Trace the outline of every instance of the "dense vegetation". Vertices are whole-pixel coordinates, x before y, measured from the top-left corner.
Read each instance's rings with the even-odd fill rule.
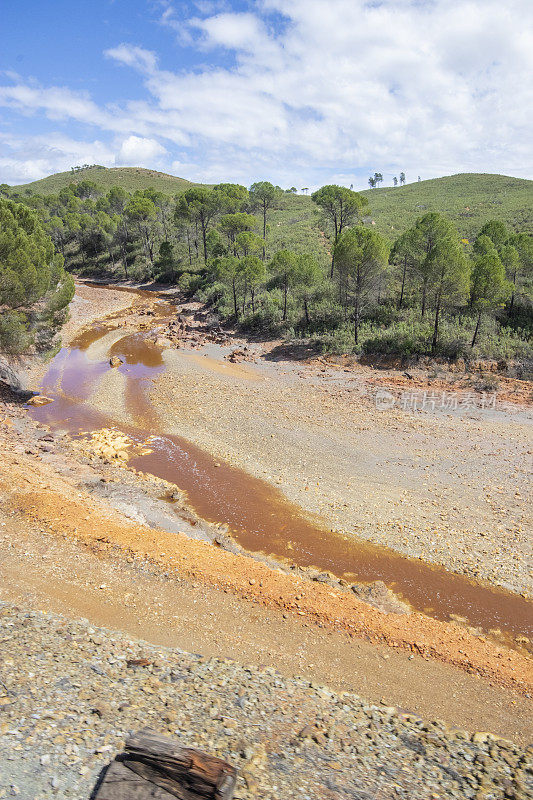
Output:
[[[40,194],[17,187],[18,199],[35,209],[69,269],[77,273],[171,283],[209,302],[217,314],[261,335],[281,335],[310,338],[326,350],[415,356],[527,358],[532,330],[532,240],[529,234],[530,206],[525,195],[530,182],[496,176],[457,176],[387,189],[373,189],[360,193],[336,186],[325,186],[308,198],[261,181],[248,189],[233,183],[204,186],[183,183],[164,193],[153,185],[128,191],[123,186],[89,180],[87,174],[121,173],[123,181],[140,178],[137,170],[105,170],[93,167],[69,175],[50,176],[63,184],[57,192]],[[179,180],[156,173],[163,180]],[[15,190],[3,187],[12,197]]]
[[[48,348],[57,329],[65,320],[67,306],[74,294],[73,278],[63,270],[63,257],[56,252],[53,244],[35,213],[22,204],[0,198],[0,352],[18,353],[26,351],[34,344],[41,350]]]
[[[411,183],[396,188],[392,187],[375,188],[361,193],[368,198],[377,229],[387,237],[393,239],[413,224],[417,217],[430,211],[442,213],[454,223],[461,236],[472,242],[482,226],[491,219],[502,220],[510,230],[533,233],[533,181],[493,174],[459,174],[442,178]]]

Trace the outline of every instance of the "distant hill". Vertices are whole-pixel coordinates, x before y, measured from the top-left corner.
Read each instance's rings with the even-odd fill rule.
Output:
[[[493,218],[502,220],[513,230],[533,232],[533,181],[494,174],[463,173],[451,176],[418,182],[399,187],[370,189],[363,192],[370,202],[371,219],[375,221],[377,229],[390,239],[394,239],[401,232],[412,225],[416,218],[430,210],[442,213],[454,222],[461,236],[472,240],[486,220]]]
[[[371,213],[366,222],[370,224],[374,222],[377,229],[392,241],[421,215],[430,211],[437,211],[449,217],[455,224],[461,236],[472,240],[486,220],[493,218],[501,219],[513,230],[533,232],[533,181],[494,174],[465,173],[400,186],[366,190],[362,192],[369,200]],[[58,173],[32,183],[12,187],[12,194],[54,194],[70,183],[90,179],[107,190],[114,185],[120,185],[129,192],[151,187],[170,195],[174,195],[194,184],[184,179],[157,171],[134,167],[112,168],[94,166],[79,171]],[[272,236],[285,246],[298,245],[297,249],[305,250],[307,236],[313,240],[311,250],[325,246],[317,231],[321,214],[309,196],[286,194],[283,209],[270,215]]]
[[[120,186],[129,192],[150,187],[170,195],[178,193],[195,184],[184,179],[161,172],[142,168],[128,167],[107,168],[102,166],[93,166],[74,172],[70,171],[54,174],[42,179],[30,183],[12,187],[12,192],[21,194],[28,193],[45,195],[56,194],[65,186],[85,180],[93,181],[107,190],[116,185]]]

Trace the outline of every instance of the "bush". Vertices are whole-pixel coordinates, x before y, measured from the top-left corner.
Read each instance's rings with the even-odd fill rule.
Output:
[[[32,342],[32,337],[28,331],[27,326],[27,319],[24,314],[8,311],[4,311],[0,316],[0,351],[6,353],[12,354],[25,352]]]

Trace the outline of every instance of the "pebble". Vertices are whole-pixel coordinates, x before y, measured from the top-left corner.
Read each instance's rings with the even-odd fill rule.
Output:
[[[467,732],[449,728],[440,720],[425,720],[391,706],[375,706],[351,692],[338,692],[302,678],[285,678],[272,667],[260,667],[153,646],[120,633],[92,627],[82,621],[73,622],[59,615],[25,610],[0,602],[0,639],[9,657],[0,661],[0,683],[14,702],[0,709],[0,798],[18,794],[25,800],[89,798],[100,771],[122,749],[128,733],[148,725],[183,742],[232,762],[240,773],[234,800],[300,800],[320,798],[331,800],[396,800],[401,797],[416,800],[528,798],[533,794],[532,752],[485,732]]]

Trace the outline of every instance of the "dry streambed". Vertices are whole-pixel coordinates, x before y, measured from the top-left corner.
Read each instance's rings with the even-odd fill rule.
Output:
[[[309,522],[274,489],[230,465],[219,462],[184,439],[165,432],[172,423],[173,403],[167,403],[165,416],[157,417],[145,394],[150,382],[169,378],[158,343],[161,338],[178,346],[198,344],[220,347],[221,332],[203,332],[200,312],[196,307],[174,318],[175,308],[139,292],[136,299],[145,305],[137,309],[137,319],[130,314],[124,321],[115,318],[111,333],[108,325],[90,329],[72,341],[72,349],[61,354],[45,378],[45,386],[57,394],[56,402],[34,413],[43,422],[75,432],[93,428],[87,445],[103,456],[129,461],[134,468],[179,484],[198,515],[212,522],[226,522],[240,545],[249,550],[276,554],[303,567],[319,566],[348,582],[382,579],[418,609],[442,619],[464,617],[472,624],[492,632],[501,627],[519,637],[529,635],[530,606],[519,598],[471,585],[467,580],[426,567],[422,562],[400,558],[391,551],[375,549],[348,536],[334,536],[327,528]],[[253,402],[241,385],[250,385],[250,371],[235,374],[237,366],[186,353],[181,358],[224,381],[225,394],[208,383],[205,399],[199,406],[205,421],[205,402],[216,405],[222,395],[223,413],[213,413],[213,425],[201,426],[204,431],[229,418],[235,428],[236,437],[256,419],[262,405]],[[349,462],[350,434],[348,426],[334,440],[329,432],[328,445],[321,448],[322,469],[334,458],[326,483]],[[382,455],[374,454],[375,486],[368,494],[362,477],[351,482],[369,499],[375,499],[375,487],[393,494],[398,489],[382,474],[378,482]],[[284,369],[270,374],[265,396],[277,399],[286,418],[287,387],[279,394]],[[294,418],[298,425],[299,455],[317,438],[317,431],[306,428],[299,411]],[[460,537],[455,529],[431,530],[430,542],[443,540],[455,548]],[[290,441],[278,430],[275,438],[280,460],[290,449]],[[308,417],[323,420],[323,409],[311,393]],[[525,541],[521,527],[513,536],[513,550]],[[291,385],[289,395],[302,401],[301,386]],[[109,431],[117,415],[122,421],[122,433]],[[180,404],[180,424],[187,419],[187,400]],[[170,379],[183,390],[184,380],[170,371]],[[106,368],[107,353],[118,370]],[[307,476],[305,490],[314,489],[314,482]],[[123,441],[114,451],[110,437]],[[482,565],[491,561],[484,547]],[[350,519],[350,503],[344,503],[346,517]],[[99,391],[95,411],[94,390],[99,385]],[[233,416],[240,401],[240,420]],[[520,548],[512,562],[520,564]],[[341,415],[347,411],[340,405],[335,412]],[[413,514],[418,504],[407,504]],[[390,443],[394,431],[385,432]],[[267,424],[255,425],[261,433]],[[415,472],[408,479],[417,484]],[[233,403],[229,403],[228,389],[232,392]],[[241,454],[254,448],[240,447]],[[511,555],[508,540],[505,553]],[[517,490],[515,498],[523,499]]]
[[[289,596],[294,587],[290,590],[287,583],[288,595],[281,594],[282,606],[298,613],[310,613],[315,615],[319,606],[318,617],[330,623],[344,625],[356,635],[375,635],[377,640],[386,641],[396,646],[412,646],[416,641],[416,649],[430,656],[456,663],[469,670],[517,686],[524,686],[523,676],[527,675],[527,667],[520,662],[514,662],[515,656],[500,656],[495,650],[491,650],[492,645],[483,641],[483,637],[470,635],[453,626],[440,628],[428,626],[416,614],[414,620],[407,621],[389,617],[388,622],[384,623],[385,615],[373,616],[368,606],[357,606],[357,612],[354,617],[353,608],[345,595],[342,601],[346,606],[343,612],[332,598],[337,596],[326,587],[314,586],[304,590],[294,603]],[[144,337],[130,336],[139,320],[130,313],[127,319],[122,320],[116,315],[112,326],[118,328],[125,326],[124,331],[116,331],[113,335],[113,353],[119,353],[123,356],[124,367],[119,367],[119,372],[109,369],[104,360],[96,369],[103,375],[119,375],[122,388],[125,392],[127,401],[128,386],[135,387],[134,379],[149,380],[154,377],[153,369],[161,367],[162,361],[160,353],[162,344],[149,344],[149,363],[146,363],[146,343]],[[180,560],[178,555],[168,555],[176,552],[176,542],[172,542],[162,531],[155,536],[145,537],[140,550],[138,548],[138,533],[130,536],[131,531],[124,536],[125,530],[108,524],[107,528],[113,527],[113,532],[117,534],[116,541],[111,534],[110,540],[120,542],[132,551],[132,543],[134,554],[150,558],[165,568],[177,565],[171,561]],[[142,439],[133,440],[127,432],[119,433],[115,430],[111,432],[109,428],[99,422],[95,427],[99,430],[90,432],[90,439],[104,457],[114,458],[110,451],[124,454],[123,461],[128,460],[128,453],[141,448],[151,449],[148,432]],[[229,568],[230,580],[226,582],[227,588],[263,602],[272,602],[274,593],[280,590],[276,579],[266,578],[266,573],[258,573],[258,579],[254,578],[244,582],[236,576],[240,568],[236,562],[232,562],[233,573]],[[232,406],[240,410],[239,403],[244,402],[246,396],[241,391],[243,383],[247,380],[247,376],[239,373],[237,376],[234,369],[214,368],[211,363],[207,365],[208,374],[217,373],[224,381],[223,404],[224,410],[232,424],[236,422],[228,405],[228,400],[232,391],[235,400]],[[201,575],[203,580],[220,582],[220,569],[228,570],[230,562],[226,562],[229,554],[215,553],[214,557],[198,550],[195,555],[198,565],[197,574]],[[53,508],[57,500],[43,496],[42,519],[53,528],[60,528],[76,535],[82,540],[87,536],[87,541],[92,540],[87,526],[70,524],[66,527],[54,525]],[[163,316],[161,304],[156,311],[148,309],[137,309],[139,318],[144,315],[143,327],[148,332],[155,327],[159,328]],[[107,333],[105,329],[97,332],[96,337],[90,330],[76,340],[78,353],[84,348],[93,345],[98,337]],[[140,387],[137,382],[137,395],[141,394],[141,398],[128,408],[131,413],[140,417],[150,408],[144,399],[144,393],[139,391]],[[71,390],[77,386],[64,380],[69,374],[64,362],[57,371],[57,377],[62,377],[62,387]],[[195,363],[206,372],[205,365],[201,365],[201,355],[192,357],[186,354],[182,360],[188,359],[189,363]],[[181,331],[172,330],[169,340],[178,345],[183,331],[183,322]],[[29,508],[22,492],[14,501],[22,508]],[[192,324],[192,331],[189,331],[189,345],[194,343],[198,335],[194,331],[196,326]],[[80,511],[72,507],[67,515],[73,519],[80,519]],[[219,392],[210,391],[207,395],[208,403],[216,402]],[[117,414],[117,407],[121,407],[120,397],[113,397],[113,413]],[[189,406],[182,405],[181,410],[187,420],[187,409],[195,406],[195,401],[189,400]],[[260,404],[248,402],[250,414],[256,414]],[[82,412],[88,410],[89,414],[84,423],[93,422],[92,412],[85,402],[85,409],[81,408]],[[304,425],[298,436],[299,440],[305,440],[307,433]],[[277,399],[276,394],[271,392],[271,385],[264,397]],[[314,601],[321,597],[323,592],[323,605],[317,606]],[[73,375],[79,366],[85,363],[81,360],[74,364]],[[150,459],[151,454],[146,452],[138,457]],[[271,415],[272,407],[267,404],[265,413]],[[248,430],[248,425],[246,417],[243,421],[243,429]],[[57,408],[60,404],[57,399],[51,406]],[[214,421],[224,416],[213,414]],[[181,559],[180,570],[187,568]],[[223,346],[213,340],[211,346]],[[340,410],[341,417],[345,411],[341,403]],[[360,612],[363,616],[363,621],[356,618]],[[301,415],[294,417],[300,425]],[[290,542],[290,538],[284,534],[282,538]],[[399,426],[401,421],[397,417],[395,425]],[[347,603],[351,610],[346,615]],[[84,396],[87,400],[90,396],[90,391]],[[65,391],[60,400],[65,401]],[[183,552],[184,544],[178,543]],[[204,418],[206,409],[204,402],[203,408]],[[79,402],[76,411],[81,411]],[[117,437],[121,440],[117,448]],[[95,290],[100,294],[105,290]],[[126,341],[127,347],[120,343]],[[291,380],[295,380],[293,371]],[[248,569],[243,567],[246,575]],[[215,339],[221,335],[216,333]],[[209,405],[210,412],[214,409]],[[109,448],[105,453],[103,448]],[[69,521],[61,519],[62,523]],[[198,314],[197,308],[193,313]],[[208,388],[213,389],[209,383]],[[269,591],[271,585],[273,592]]]
[[[258,561],[195,541],[181,533],[146,527],[130,513],[128,518],[86,488],[76,472],[70,476],[61,459],[44,463],[49,458],[37,452],[24,453],[24,446],[14,449],[4,444],[4,457],[0,465],[0,489],[6,509],[55,536],[66,537],[105,554],[111,552],[133,563],[146,563],[172,581],[183,577],[282,612],[307,618],[311,623],[344,631],[350,635],[454,665],[489,681],[527,693],[531,691],[530,664],[525,654],[508,650],[453,623],[445,623],[417,614],[403,615],[383,613],[358,599],[354,594],[322,583],[311,582],[300,576],[277,571]],[[38,449],[57,446],[43,442]],[[188,530],[184,520],[182,530]]]

